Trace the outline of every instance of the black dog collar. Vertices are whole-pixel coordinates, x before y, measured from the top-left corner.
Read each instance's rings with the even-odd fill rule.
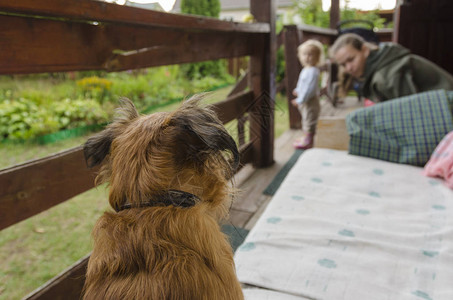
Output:
[[[168,206],[172,205],[176,207],[181,207],[186,208],[194,206],[194,205],[201,200],[196,196],[190,193],[182,191],[176,190],[169,190],[164,193],[158,195],[154,197],[152,201],[143,202],[138,205],[133,205],[129,203],[123,205],[118,209],[114,209],[118,212],[127,209],[134,208],[138,208],[160,206]]]

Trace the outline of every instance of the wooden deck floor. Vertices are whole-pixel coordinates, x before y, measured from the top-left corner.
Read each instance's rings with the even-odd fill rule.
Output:
[[[234,179],[236,187],[240,190],[230,213],[230,223],[235,226],[250,229],[252,228],[272,197],[267,195],[263,194],[264,190],[287,162],[294,152],[293,141],[301,134],[301,130],[290,130],[284,133],[275,141],[274,148],[274,157],[275,163],[268,168],[256,169],[249,165],[246,166],[237,173]],[[321,101],[321,110],[320,125],[318,125],[318,133],[315,142],[315,148],[318,141],[325,146],[331,140],[341,136],[337,134],[338,128],[342,126],[344,118],[347,114],[363,105],[354,97],[347,97],[343,103],[333,107],[328,101]],[[337,120],[334,122],[330,121]]]

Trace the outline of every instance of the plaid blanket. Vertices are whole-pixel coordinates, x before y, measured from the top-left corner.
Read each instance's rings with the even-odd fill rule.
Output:
[[[452,114],[453,110],[453,91],[436,90],[404,97],[385,102],[369,107],[360,109],[353,112],[346,117],[347,130],[350,136],[349,149],[350,154],[370,157],[393,162],[422,166],[428,161],[436,146],[449,131],[453,130]]]

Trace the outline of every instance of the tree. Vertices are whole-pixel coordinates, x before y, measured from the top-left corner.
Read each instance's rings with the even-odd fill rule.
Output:
[[[294,13],[299,16],[304,24],[327,28],[329,27],[330,14],[329,11],[322,11],[322,0],[295,0],[293,7]],[[340,20],[367,20],[372,22],[376,28],[383,28],[384,26],[385,19],[379,17],[377,10],[373,11],[365,12],[361,12],[355,9],[349,8],[349,0],[345,0],[345,7],[341,9],[340,14]],[[356,26],[360,26],[360,24],[353,24]]]
[[[329,27],[329,20],[330,16],[328,11],[326,12],[322,10],[322,0],[300,0],[294,2],[294,9],[296,14],[299,15],[304,24],[316,26],[321,27]]]
[[[181,69],[189,79],[204,77],[207,76],[211,76],[219,78],[223,77],[226,71],[225,62],[226,61],[217,60],[211,61],[196,63],[186,64],[181,66]],[[220,14],[220,0],[181,0],[181,12],[194,15],[206,16],[216,18],[218,18]]]
[[[207,16],[211,17],[218,18],[220,14],[220,0],[181,0],[181,12],[196,15]]]

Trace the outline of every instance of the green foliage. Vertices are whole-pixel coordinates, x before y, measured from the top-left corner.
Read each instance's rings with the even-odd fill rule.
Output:
[[[195,63],[186,64],[181,66],[181,70],[185,75],[189,79],[198,79],[207,76],[212,76],[218,78],[222,78],[226,72],[226,68],[224,60],[213,60],[215,61],[210,61]],[[220,14],[220,0],[181,0],[181,12],[194,15],[206,16],[211,17],[218,18]]]
[[[105,77],[91,76],[75,80],[81,76],[79,73],[67,73],[63,76],[21,76],[17,78],[8,76],[0,76],[0,140],[29,140],[62,130],[78,128],[83,128],[90,125],[103,124],[112,117],[114,109],[120,97],[129,97],[140,111],[148,111],[151,107],[165,105],[192,94],[211,90],[222,85],[233,83],[234,79],[226,73],[221,74],[217,77],[209,76],[198,76],[190,81],[180,74],[180,65],[105,74]]]
[[[330,16],[328,11],[322,11],[322,0],[300,0],[294,2],[294,9],[297,15],[299,15],[302,20],[305,24],[321,27],[325,27],[325,28],[329,27]]]
[[[293,6],[294,14],[300,16],[304,24],[327,28],[330,26],[330,11],[322,11],[322,0],[295,0]],[[355,9],[349,8],[349,1],[345,1],[345,7],[340,10],[340,20],[366,20],[370,21],[374,24],[375,28],[384,28],[385,19],[381,18],[378,14],[378,10],[366,12],[361,12]],[[354,26],[360,26],[360,24],[354,24]]]
[[[276,82],[281,82],[285,77],[285,68],[286,66],[284,54],[284,49],[285,48],[281,47],[277,50],[277,61],[276,70],[277,68],[276,75]]]
[[[102,108],[98,102],[91,100],[84,100],[80,99],[76,100],[67,99],[55,103],[50,109],[50,111],[58,123],[60,129],[67,129],[90,125],[106,123],[108,119],[108,115]]]
[[[19,140],[27,140],[63,129],[73,128],[87,125],[104,123],[108,120],[108,115],[97,102],[90,100],[77,100],[73,101],[66,99],[49,106],[38,105],[34,102],[28,99],[21,98],[17,100],[6,100],[0,103],[0,139]]]
[[[113,82],[111,91],[112,97],[115,101],[120,97],[129,97],[139,109],[145,108],[149,106],[168,101],[178,98],[182,98],[186,92],[181,85],[182,79],[178,77],[179,71],[179,67],[178,65],[142,70],[135,72],[126,72],[110,74],[108,78]]]
[[[226,67],[226,60],[216,60],[214,61],[209,61],[196,63],[192,63],[181,65],[181,70],[185,75],[189,79],[198,79],[209,76],[217,78],[223,78],[227,76]]]
[[[375,28],[384,28],[385,26],[385,19],[380,17],[378,13],[380,12],[377,10],[373,11],[371,11],[367,13],[363,13],[357,14],[357,19],[366,20],[370,21],[374,24]],[[391,23],[387,25],[389,26],[387,27],[391,28],[393,27],[393,23]]]
[[[231,84],[235,82],[234,78],[230,76],[229,76],[224,79],[220,79],[213,77],[206,77],[190,81],[190,86],[186,87],[186,90],[188,90],[190,94],[194,94],[200,91],[210,91],[214,87],[223,86],[221,85]]]
[[[76,82],[78,87],[82,90],[83,96],[90,99],[99,99],[101,103],[109,99],[110,91],[112,83],[109,79],[102,78],[95,76],[87,77],[81,79]]]
[[[0,103],[4,100],[11,99],[9,100],[23,98],[31,101],[38,105],[48,105],[55,101],[59,101],[59,99],[70,98],[74,97],[76,89],[76,87],[72,81],[64,79],[55,79],[50,75],[46,77],[42,74],[36,74],[33,75],[0,76]]]
[[[189,14],[218,18],[220,13],[220,0],[181,0],[181,12]]]
[[[28,139],[57,129],[58,125],[52,116],[46,112],[46,110],[40,107],[33,102],[26,99],[22,98],[17,100],[6,100],[0,103],[0,140],[6,138],[13,139]]]
[[[276,82],[279,83],[285,78],[285,65],[284,47],[282,46],[278,48],[276,53],[277,57],[276,64]],[[284,28],[284,24],[282,19],[278,18],[276,21],[276,33],[279,34]],[[284,92],[283,90],[280,92]]]

